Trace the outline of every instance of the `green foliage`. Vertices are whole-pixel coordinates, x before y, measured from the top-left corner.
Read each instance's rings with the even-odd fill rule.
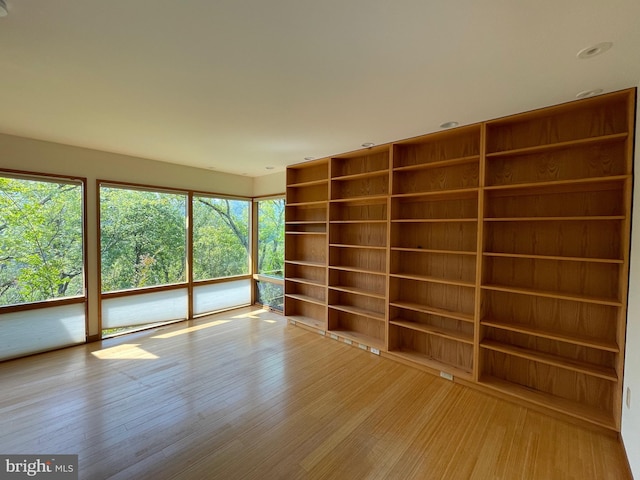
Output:
[[[199,196],[194,198],[193,205],[193,219],[194,223],[193,236],[193,251],[194,259],[193,272],[195,280],[201,280],[246,274],[250,272],[249,212],[250,202],[242,200],[233,200]]]
[[[107,187],[101,187],[100,194],[101,261],[103,292],[183,282],[186,278],[186,195]]]
[[[82,187],[77,184],[0,177],[0,306],[41,301],[83,294],[83,254]]]
[[[258,201],[258,265],[257,272],[263,274],[283,278],[284,274],[284,215],[285,203],[284,199],[270,199]]]

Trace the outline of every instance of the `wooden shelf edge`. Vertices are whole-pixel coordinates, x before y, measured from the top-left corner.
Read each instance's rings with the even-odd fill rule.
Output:
[[[519,357],[524,359],[583,374],[599,378],[616,383],[618,380],[617,374],[613,368],[603,367],[575,360],[568,359],[555,355],[536,351],[492,340],[484,340],[480,342],[480,347],[505,354]]]
[[[328,178],[321,179],[311,180],[303,182],[293,183],[288,184],[287,187],[291,187],[295,188],[311,186],[317,185],[328,184],[329,179]]]
[[[630,175],[614,175],[616,176],[597,177],[593,177],[577,179],[540,182],[532,182],[501,185],[488,185],[484,187],[484,191],[516,190],[520,189],[523,190],[540,189],[556,187],[564,187],[576,185],[580,185],[610,182],[621,182],[630,178]]]
[[[382,195],[377,194],[375,195],[366,195],[354,197],[338,198],[330,199],[330,202],[336,203],[355,202],[359,202],[379,200],[381,203],[386,202],[390,195],[386,194]]]
[[[446,250],[436,249],[409,248],[411,247],[391,247],[391,251],[408,252],[431,253],[440,254],[463,255],[471,255],[475,256],[477,253],[475,250],[473,251]]]
[[[293,207],[317,206],[325,205],[328,204],[328,200],[313,200],[315,201],[295,202],[291,203],[287,203],[286,206]]]
[[[474,322],[474,314],[467,314],[429,306],[411,302],[395,301],[390,301],[389,304],[392,307],[402,308],[423,313],[459,320],[472,323]]]
[[[331,225],[332,224],[386,224],[388,220],[378,219],[363,219],[359,220],[330,220]]]
[[[311,317],[299,315],[287,315],[286,318],[290,321],[301,324],[307,327],[314,329],[326,330],[326,321],[322,321]]]
[[[472,372],[463,368],[442,361],[421,353],[409,350],[397,350],[391,349],[387,352],[390,356],[402,358],[412,363],[421,365],[430,368],[434,370],[451,374],[454,378],[458,377],[468,381],[472,380]]]
[[[567,415],[607,429],[617,431],[613,416],[592,407],[588,407],[583,404],[555,396],[485,374],[481,375],[478,385],[482,386],[543,408]]]
[[[552,143],[502,151],[492,152],[486,152],[486,159],[500,158],[507,156],[512,156],[537,153],[554,150],[560,150],[569,148],[573,148],[577,146],[585,146],[600,143],[609,143],[619,141],[624,141],[628,136],[628,132],[614,134],[578,139],[569,141]]]
[[[518,287],[509,287],[489,284],[480,286],[482,289],[535,296],[574,301],[585,303],[589,303],[619,307],[623,305],[620,301],[612,299],[584,296],[573,294],[561,293],[557,293],[550,291],[537,290]]]
[[[385,349],[384,341],[375,337],[370,336],[360,332],[350,330],[338,329],[330,329],[329,332],[342,338],[350,340],[355,343],[365,345],[370,348],[375,348],[381,351]]]
[[[326,307],[326,302],[317,299],[313,297],[307,295],[297,294],[285,294],[285,297],[288,298],[313,304],[318,305],[324,307]]]
[[[353,267],[336,265],[329,265],[330,270],[331,269],[348,272],[361,273],[379,275],[385,276],[387,275],[386,271],[384,272],[371,270],[357,267]]]
[[[471,188],[454,189],[446,190],[428,191],[418,192],[396,193],[394,192],[392,196],[394,198],[403,199],[401,198],[421,197],[436,196],[440,195],[445,196],[452,196],[464,194],[469,194],[473,192],[477,193],[481,189],[478,187],[469,187]]]
[[[327,306],[332,309],[341,311],[347,313],[365,317],[373,320],[377,322],[385,322],[385,315],[378,312],[357,307],[351,305],[337,304],[328,304]]]
[[[521,325],[511,324],[490,319],[480,321],[482,326],[490,327],[538,337],[572,344],[607,351],[614,353],[620,353],[620,349],[616,344],[600,341],[596,339],[581,338],[560,333],[556,333]]]
[[[475,155],[453,158],[454,159],[439,160],[432,162],[427,162],[418,164],[398,166],[392,168],[393,172],[401,172],[419,170],[437,168],[473,163],[479,161],[481,155]]]
[[[555,217],[484,217],[484,222],[524,222],[547,221],[600,221],[611,221],[626,220],[625,216],[621,215],[619,216],[577,216]]]
[[[451,280],[434,277],[423,275],[412,274],[398,273],[390,273],[390,277],[433,283],[455,286],[474,288],[476,286],[475,282],[471,282],[459,280]]]
[[[326,263],[322,262],[313,262],[309,261],[297,260],[287,259],[289,260],[285,260],[285,263],[296,265],[306,266],[323,268],[327,266]]]
[[[330,243],[328,247],[347,248],[361,249],[376,250],[386,250],[387,248],[386,246],[364,245],[346,244],[342,244]]]
[[[428,325],[396,318],[389,321],[389,325],[394,325],[400,327],[417,331],[427,334],[437,336],[451,340],[471,345],[473,345],[474,341],[473,336],[466,336],[459,332],[443,328],[435,327]]]
[[[404,218],[400,219],[392,219],[391,223],[446,223],[453,223],[470,222],[477,223],[478,219],[476,218],[429,218],[411,219],[407,219]]]
[[[386,295],[383,293],[379,293],[368,291],[364,289],[360,288],[352,287],[337,285],[329,285],[328,289],[330,289],[347,293],[361,295],[379,299],[386,300]]]
[[[285,235],[310,235],[323,236],[327,234],[327,232],[314,232],[308,231],[310,232],[304,231],[287,231],[286,230]]]
[[[346,181],[364,178],[372,178],[380,176],[384,176],[389,174],[389,168],[383,169],[370,171],[344,175],[332,176],[331,179],[333,181]]]
[[[483,256],[492,257],[520,258],[529,259],[568,261],[581,262],[601,263],[620,264],[624,263],[624,261],[620,259],[593,258],[587,257],[569,257],[565,256],[543,255],[517,254],[511,253],[489,252],[483,252]]]
[[[327,285],[323,282],[300,277],[287,277],[286,279],[285,277],[285,282],[287,281],[304,284],[322,287],[326,286]]]

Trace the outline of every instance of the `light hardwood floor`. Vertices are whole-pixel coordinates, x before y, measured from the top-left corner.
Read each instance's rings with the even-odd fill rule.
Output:
[[[287,324],[281,316],[252,309],[244,309],[185,323],[0,364],[0,453],[79,454],[80,479],[289,479],[306,478],[365,479],[628,479],[623,450],[614,437],[566,423],[412,368]]]

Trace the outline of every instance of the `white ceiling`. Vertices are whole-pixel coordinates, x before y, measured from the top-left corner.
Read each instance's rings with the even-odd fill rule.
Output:
[[[0,19],[0,132],[228,172],[256,176],[283,170],[285,165],[357,149],[364,142],[384,143],[438,130],[441,123],[452,120],[467,124],[574,99],[577,92],[601,87],[606,92],[640,84],[640,1],[632,0],[246,0],[7,0],[10,15]],[[577,51],[605,40],[615,44],[609,52],[586,60],[576,59]]]

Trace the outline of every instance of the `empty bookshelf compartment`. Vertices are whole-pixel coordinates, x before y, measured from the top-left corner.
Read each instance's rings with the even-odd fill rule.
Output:
[[[335,179],[332,180],[331,191],[331,199],[334,200],[369,197],[384,196],[388,194],[389,190],[389,180],[388,173],[384,173],[373,176],[361,177],[349,179],[343,179],[339,181]]]
[[[413,223],[393,223],[391,237],[392,247],[415,249],[476,252],[477,236],[477,222],[423,222],[417,221]]]
[[[597,143],[592,142],[588,144],[571,148],[567,147],[555,150],[524,154],[488,158],[486,166],[486,185],[491,186],[564,181],[589,178],[593,178],[628,175],[624,137]]]
[[[326,302],[325,294],[326,288],[322,286],[287,280],[285,283],[285,294],[290,297],[314,303],[318,303],[324,305]]]
[[[480,153],[480,125],[474,125],[423,137],[400,143],[394,146],[394,168],[401,168],[460,160],[464,161],[470,157],[477,157]]]
[[[307,283],[317,285],[326,285],[326,269],[324,265],[319,266],[303,265],[292,263],[285,263],[285,277],[287,281],[295,281],[301,283]]]
[[[454,219],[467,219],[472,220],[477,218],[478,212],[478,194],[475,190],[471,192],[461,192],[455,195],[450,194],[401,197],[392,199],[392,206],[393,218],[396,221],[409,220],[443,219],[441,220]]]
[[[389,152],[387,147],[381,147],[365,153],[359,152],[351,156],[347,156],[339,158],[332,158],[331,173],[332,178],[347,177],[389,170]]]
[[[334,308],[338,308],[344,311],[364,316],[378,320],[385,321],[385,309],[386,303],[384,298],[372,297],[372,296],[356,294],[339,290],[335,290],[329,287],[329,305]]]
[[[387,220],[387,198],[377,199],[369,199],[340,202],[332,202],[330,205],[330,220],[333,222],[351,222],[366,221],[373,222],[378,221],[382,222]]]
[[[337,247],[330,247],[329,263],[332,268],[338,268],[349,271],[355,271],[386,274],[386,251],[382,249],[351,248]]]
[[[302,223],[313,222],[324,223],[327,219],[327,205],[310,205],[288,206],[286,208],[286,223],[290,224],[293,223]]]
[[[559,297],[566,296],[573,297],[587,301],[597,301],[619,303],[618,293],[619,271],[619,265],[599,262],[566,261],[528,258],[486,257],[483,272],[483,285],[487,285],[511,288],[515,290],[523,289],[542,293],[555,294]]]
[[[369,247],[385,247],[387,238],[386,229],[386,223],[374,223],[350,224],[332,224],[330,232],[330,243],[337,245],[347,245]]]
[[[391,274],[410,277],[427,279],[427,278],[475,285],[476,257],[473,255],[463,255],[455,254],[413,251],[391,250]]]
[[[499,152],[576,141],[583,139],[629,133],[629,122],[628,110],[633,97],[628,91],[601,96],[575,103],[571,103],[490,122],[487,125],[487,152]]]
[[[482,309],[482,325],[530,335],[599,349],[611,352],[619,352],[616,335],[618,308],[614,306],[507,292],[485,290],[483,294]]]
[[[295,204],[327,201],[328,193],[327,183],[322,184],[316,184],[308,186],[302,186],[298,187],[292,186],[287,187],[286,195],[287,199],[287,204]]]
[[[444,317],[439,315],[421,312],[404,308],[392,306],[390,309],[390,323],[397,326],[451,339],[472,345],[474,340],[474,326],[473,322]]]
[[[621,240],[621,222],[616,220],[612,221],[593,220],[589,221],[558,221],[520,221],[486,222],[484,226],[485,240],[485,255],[498,254],[504,254],[526,256],[545,256],[601,260],[622,263]]]
[[[324,265],[326,261],[326,237],[319,235],[287,235],[285,239],[285,244],[286,260],[307,263]]]
[[[487,191],[485,216],[489,219],[498,219],[559,218],[574,221],[591,218],[595,220],[610,217],[620,217],[625,214],[624,205],[624,183],[620,181],[607,180],[580,184],[538,186],[531,188]]]
[[[475,288],[435,283],[392,277],[390,289],[390,304],[393,306],[444,316],[468,321],[472,321],[474,313]]]
[[[442,370],[457,376],[469,378],[473,367],[473,346],[467,343],[463,343],[443,337],[422,332],[396,325],[389,325],[389,351],[399,355],[407,359],[438,370]]]
[[[287,185],[303,184],[312,182],[316,182],[328,179],[328,161],[322,161],[318,162],[310,162],[294,166],[287,167]]]
[[[426,192],[432,192],[467,189],[478,187],[479,171],[479,164],[477,160],[470,163],[437,168],[401,171],[394,171],[393,178],[393,194],[412,194]]]
[[[327,307],[315,303],[311,303],[294,298],[285,296],[285,315],[291,319],[305,324],[311,326],[322,329],[326,329]]]
[[[368,317],[341,310],[333,307],[329,307],[328,316],[328,329],[336,334],[375,348],[384,349],[385,339],[385,322]]]
[[[336,270],[332,268],[329,272],[329,285],[334,289],[355,293],[376,296],[384,299],[386,293],[386,277],[382,275],[373,275],[366,273],[352,272],[348,271]]]
[[[481,363],[483,367],[481,381],[520,398],[607,426],[613,425],[612,415],[614,400],[615,382],[583,373],[542,363],[482,347]]]

